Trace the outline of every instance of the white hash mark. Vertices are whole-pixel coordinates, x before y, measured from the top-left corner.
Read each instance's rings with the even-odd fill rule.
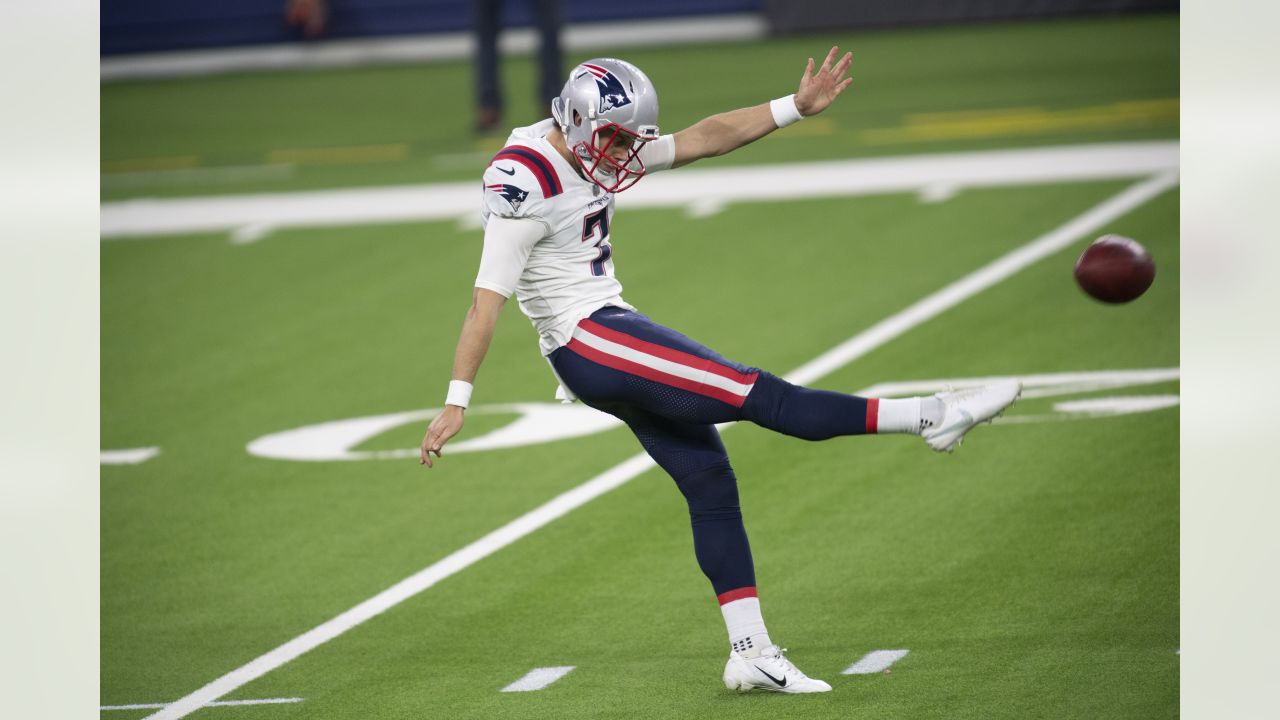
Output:
[[[540,690],[550,685],[573,670],[576,666],[560,666],[554,667],[535,668],[519,679],[503,688],[501,692],[524,692]]]
[[[871,674],[883,671],[908,654],[910,650],[904,649],[896,650],[876,650],[868,653],[844,670],[842,674],[848,675],[857,674]]]

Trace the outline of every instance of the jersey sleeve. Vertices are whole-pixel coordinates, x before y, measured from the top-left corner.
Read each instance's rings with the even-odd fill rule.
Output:
[[[496,292],[506,298],[512,295],[534,246],[545,234],[544,226],[539,222],[527,218],[521,219],[502,217],[490,217],[485,229],[483,250],[479,269],[474,286]]]
[[[518,163],[495,161],[486,170],[483,176],[483,204],[486,216],[511,219],[525,219],[541,222],[545,230],[550,227],[548,202],[539,180],[532,171]]]
[[[662,135],[655,140],[646,143],[641,149],[639,155],[646,168],[646,172],[650,173],[670,169],[674,163],[675,157],[675,148],[674,135]]]
[[[495,215],[499,217],[532,219],[542,222],[549,232],[554,225],[553,217],[555,204],[553,199],[565,191],[553,162],[533,147],[519,144],[512,144],[503,148],[491,161],[484,174],[484,203],[486,216]]]

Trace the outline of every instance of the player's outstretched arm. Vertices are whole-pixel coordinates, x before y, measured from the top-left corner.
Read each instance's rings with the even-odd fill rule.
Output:
[[[711,116],[675,134],[675,157],[672,167],[679,167],[703,158],[722,155],[748,144],[779,128],[782,124],[820,113],[828,107],[842,91],[852,83],[852,78],[846,76],[852,62],[852,53],[846,53],[836,61],[840,49],[833,46],[816,73],[814,58],[809,58],[794,99],[794,107],[786,107],[785,99]],[[775,110],[784,114],[780,122]]]

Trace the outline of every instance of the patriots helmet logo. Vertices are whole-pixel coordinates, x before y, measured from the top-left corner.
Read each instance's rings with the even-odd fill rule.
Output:
[[[527,199],[529,192],[513,185],[507,184],[489,184],[486,188],[499,194],[511,204],[513,211],[518,210],[520,205]]]
[[[632,100],[618,77],[603,67],[585,62],[582,67],[592,74],[595,78],[600,97],[598,112],[606,112],[632,103]]]

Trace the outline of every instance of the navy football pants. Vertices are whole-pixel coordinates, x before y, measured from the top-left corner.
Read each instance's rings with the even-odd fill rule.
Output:
[[[754,570],[740,509],[735,475],[714,424],[745,419],[769,429],[811,441],[867,433],[868,402],[865,398],[796,386],[764,371],[731,362],[692,340],[637,313],[606,306],[578,324],[571,341],[551,354],[551,361],[561,380],[586,404],[618,417],[630,427],[646,451],[675,481],[687,501],[691,517],[696,557],[718,596],[755,585]]]

